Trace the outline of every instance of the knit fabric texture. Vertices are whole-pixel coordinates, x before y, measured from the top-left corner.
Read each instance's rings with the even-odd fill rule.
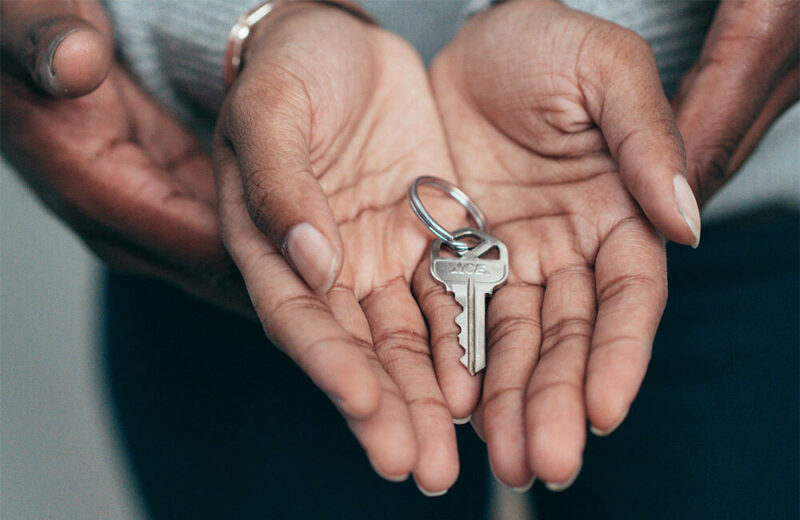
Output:
[[[105,0],[115,28],[118,49],[132,72],[152,94],[191,126],[205,142],[209,142],[215,113],[224,97],[222,74],[224,52],[229,30],[240,16],[261,2],[254,0]],[[697,58],[718,2],[691,0],[563,0],[565,4],[619,24],[640,34],[652,47],[667,96],[675,91],[683,74]],[[401,35],[417,48],[427,62],[454,37],[460,27],[472,13],[490,7],[491,0],[362,0],[361,4],[387,29]],[[800,180],[784,158],[786,151],[779,149],[778,162],[769,168],[752,168],[747,177],[740,175],[712,203],[712,213],[724,214],[758,203],[781,201],[796,206],[800,205]],[[778,136],[791,146],[797,146],[797,136]],[[795,117],[796,108],[783,119]]]

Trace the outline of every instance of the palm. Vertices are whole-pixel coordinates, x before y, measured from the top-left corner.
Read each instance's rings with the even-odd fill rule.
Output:
[[[341,271],[324,299],[313,296],[289,268],[279,249],[254,228],[251,217],[262,230],[270,228],[270,200],[276,190],[264,190],[264,196],[252,195],[272,180],[267,178],[272,168],[255,166],[242,185],[236,173],[220,183],[223,227],[228,230],[233,257],[242,270],[257,309],[274,341],[293,355],[316,383],[341,403],[345,394],[364,391],[367,381],[352,376],[368,365],[382,394],[377,411],[366,414],[342,405],[353,431],[365,447],[373,463],[381,472],[395,477],[411,469],[424,488],[437,491],[448,488],[459,472],[453,423],[438,386],[430,359],[425,322],[409,288],[410,281],[431,239],[411,211],[405,197],[414,178],[429,173],[454,178],[445,140],[424,66],[414,51],[402,40],[335,10],[316,8],[282,20],[260,38],[231,98],[245,101],[231,102],[233,127],[251,118],[251,105],[272,109],[279,104],[291,113],[291,130],[300,133],[307,164],[290,189],[306,182],[303,192],[321,192],[341,235],[344,253]],[[285,128],[282,132],[265,132],[259,143],[266,149],[287,143]],[[446,223],[461,217],[458,206],[440,207]],[[240,146],[234,144],[240,164],[248,163]],[[226,202],[244,194],[248,194],[248,201]],[[264,85],[279,78],[280,88]],[[309,211],[328,212],[327,208],[309,207]],[[292,43],[283,46],[283,30]],[[251,127],[240,139],[252,139]],[[335,41],[336,45],[319,45],[319,41]],[[271,283],[260,285],[261,278],[269,278]],[[311,348],[315,357],[300,352]]]
[[[453,179],[443,132],[437,114],[424,69],[415,53],[405,44],[387,33],[375,33],[380,42],[374,45],[383,53],[373,55],[375,81],[365,87],[371,93],[358,118],[344,123],[316,119],[310,134],[319,139],[310,146],[320,151],[311,166],[326,195],[343,238],[346,253],[344,267],[338,283],[353,292],[359,301],[394,282],[407,287],[431,237],[409,209],[407,189],[416,177],[433,172]]]
[[[166,279],[217,303],[245,313],[251,312],[237,273],[220,240],[211,159],[194,137],[150,98],[119,64],[115,64],[108,77],[94,92],[77,99],[55,100],[14,76],[10,66],[3,71],[3,151],[47,205],[70,225],[93,250],[113,267]]]
[[[582,35],[547,19],[547,11],[528,21],[525,34],[536,36],[530,47],[538,51],[494,62],[469,57],[482,42],[474,34],[456,42],[437,59],[431,73],[460,184],[480,203],[492,225],[492,233],[509,245],[510,271],[507,285],[496,292],[488,309],[488,359],[481,400],[473,420],[486,437],[495,474],[510,485],[523,486],[533,472],[548,482],[566,482],[580,466],[587,414],[594,424],[612,425],[631,403],[649,358],[649,344],[663,306],[665,271],[663,245],[622,183],[618,166],[594,121],[575,71]]]

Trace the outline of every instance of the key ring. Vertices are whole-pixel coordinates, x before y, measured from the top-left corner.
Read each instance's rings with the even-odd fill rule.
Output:
[[[467,210],[479,229],[485,233],[489,233],[487,220],[483,212],[469,196],[450,182],[431,176],[421,176],[414,181],[409,189],[409,199],[411,206],[415,213],[426,226],[432,232],[449,246],[458,251],[463,251],[470,248],[469,243],[457,241],[455,236],[435,220],[425,208],[418,194],[418,185],[429,185],[447,193]]]

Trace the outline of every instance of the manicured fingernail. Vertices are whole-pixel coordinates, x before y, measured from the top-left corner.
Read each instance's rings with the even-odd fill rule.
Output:
[[[432,492],[425,489],[419,484],[414,476],[414,481],[419,490],[424,496],[429,497],[436,497],[441,496],[447,493],[448,489],[436,492]]]
[[[526,485],[518,487],[512,487],[511,489],[516,492],[521,493],[525,493],[529,491],[535,482],[536,478],[533,475],[530,480]]]
[[[570,478],[563,482],[559,483],[546,483],[546,487],[551,491],[557,492],[566,490],[568,488],[572,485],[578,476],[580,472],[582,466],[580,465]]]
[[[701,228],[699,208],[695,197],[686,179],[683,175],[679,174],[674,177],[673,183],[674,191],[674,199],[678,210],[694,236],[695,240],[691,247],[696,248],[699,246]]]
[[[390,482],[402,482],[408,479],[410,474],[406,473],[401,475],[391,476],[393,475],[388,475],[379,470],[376,464],[372,460],[369,456],[368,459],[374,471],[382,478]]]
[[[628,409],[626,409],[613,424],[608,429],[602,430],[598,428],[593,425],[590,426],[590,430],[594,435],[602,437],[609,435],[616,430],[619,426],[625,419],[628,413]]]
[[[324,294],[332,287],[338,268],[338,255],[326,237],[309,223],[302,223],[294,226],[289,232],[286,239],[284,249],[289,258],[298,272],[310,287],[319,293]]]
[[[462,425],[468,423],[471,419],[471,414],[467,416],[462,418],[453,418],[453,420],[454,424],[458,425]]]

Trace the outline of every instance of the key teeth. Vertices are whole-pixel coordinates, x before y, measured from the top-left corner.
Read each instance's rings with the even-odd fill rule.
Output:
[[[465,367],[469,368],[468,362],[468,358],[467,349],[463,345],[468,345],[466,316],[466,312],[462,312],[456,317],[455,322],[459,326],[460,330],[458,336],[459,344],[464,351],[464,355],[460,359],[460,361]]]

